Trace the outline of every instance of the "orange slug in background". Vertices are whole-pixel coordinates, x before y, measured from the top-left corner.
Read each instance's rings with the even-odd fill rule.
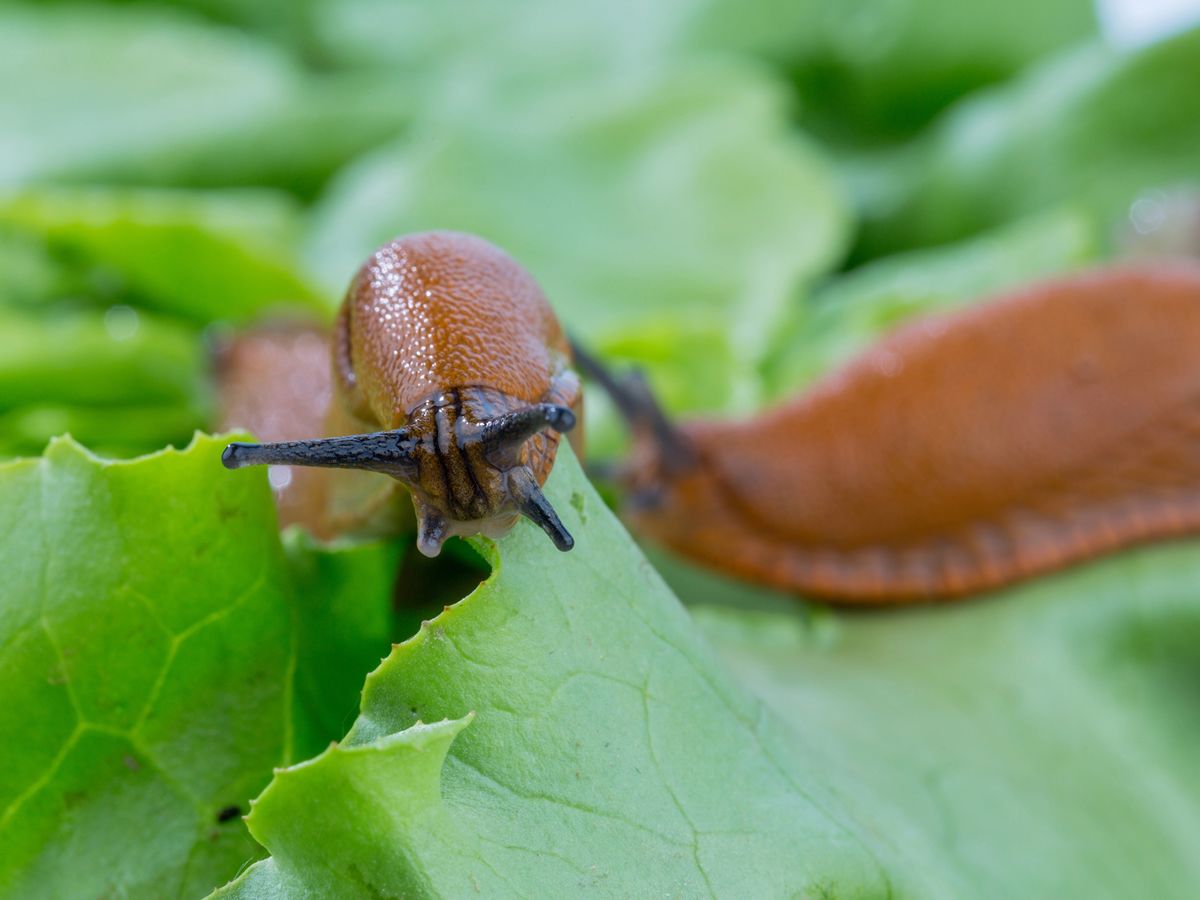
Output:
[[[419,550],[427,556],[437,556],[446,537],[457,534],[502,534],[523,514],[540,526],[560,550],[570,550],[574,541],[539,488],[551,472],[560,434],[572,430],[581,407],[580,383],[571,366],[571,347],[534,278],[502,251],[478,237],[446,231],[398,237],[372,254],[353,279],[336,320],[333,334],[330,417],[334,437],[296,436],[261,444],[231,443],[221,458],[228,469],[260,464],[362,470],[386,474],[409,488],[417,518]],[[306,379],[321,391],[313,372],[311,345],[300,328],[290,339],[285,330],[259,335],[255,346],[234,343],[224,354],[233,373],[222,376],[227,385],[243,383],[263,356],[299,363],[294,371],[278,374],[271,399],[299,400]],[[297,402],[298,421],[276,421],[236,400],[223,416],[227,423],[255,427],[263,421],[275,432],[317,427],[314,402]],[[321,521],[315,511],[304,506],[326,502],[311,492],[281,511],[296,521]],[[247,418],[238,422],[238,402]]]
[[[742,420],[670,423],[638,379],[617,379],[577,347],[579,370],[603,383],[632,427],[635,449],[622,477],[628,492],[623,514],[634,530],[701,564],[758,583],[835,602],[877,605],[943,599],[992,589],[1132,544],[1200,530],[1200,266],[1163,263],[1098,271],[1040,283],[955,313],[919,318],[787,403]]]

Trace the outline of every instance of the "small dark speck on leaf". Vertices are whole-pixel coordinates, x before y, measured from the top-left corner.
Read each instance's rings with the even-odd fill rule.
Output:
[[[73,808],[82,805],[88,798],[87,792],[83,791],[68,791],[62,795],[62,804],[68,808]]]
[[[570,500],[571,505],[578,513],[582,523],[586,524],[587,520],[585,509],[585,497],[581,492],[573,491]]]
[[[240,807],[236,805],[231,805],[221,809],[216,815],[216,822],[223,823],[241,815]]]
[[[136,771],[140,770],[141,764],[134,756],[126,754],[122,758],[123,765],[128,769],[132,771]]]

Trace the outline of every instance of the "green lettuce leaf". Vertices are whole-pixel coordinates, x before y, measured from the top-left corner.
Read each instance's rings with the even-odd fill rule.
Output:
[[[29,404],[132,405],[166,402],[187,404],[198,416],[202,406],[203,352],[194,330],[169,319],[137,311],[127,306],[116,306],[102,313],[87,311],[41,316],[0,308],[0,410]]]
[[[847,4],[841,0],[802,0],[791,5],[794,26],[785,45],[787,59],[803,101],[803,122],[835,137],[873,140],[912,133],[954,100],[986,84],[1004,80],[1046,54],[1096,35],[1095,5],[1089,0],[1018,0],[1004,3],[966,4],[953,0],[900,0]]]
[[[317,39],[326,53],[349,64],[371,63],[403,70],[432,88],[439,103],[470,80],[488,92],[531,94],[567,79],[618,79],[629,70],[660,66],[664,60],[706,52],[744,52],[782,55],[805,39],[805,30],[813,27],[807,6],[786,0],[661,0],[650,5],[636,0],[615,0],[602,4],[564,4],[549,0],[456,0],[436,4],[382,0],[336,0],[320,3],[315,10]],[[390,41],[379,41],[380,32],[388,34]]]
[[[870,615],[834,613],[668,563],[667,571],[689,598],[711,603],[730,589],[740,607],[701,605],[692,612],[739,679],[734,680],[565,454],[548,483],[548,493],[579,541],[564,557],[527,522],[496,543],[473,542],[492,561],[493,575],[473,594],[429,621],[368,677],[360,716],[344,741],[315,758],[280,771],[251,808],[249,829],[271,852],[215,898],[602,895],[901,897],[1187,897],[1200,872],[1193,845],[1200,828],[1200,721],[1190,712],[1200,633],[1194,586],[1200,575],[1194,544],[1134,551],[973,602]]]
[[[37,401],[0,413],[0,456],[36,456],[54,436],[68,434],[91,451],[110,458],[125,458],[155,451],[167,445],[185,446],[208,411],[190,401],[136,403],[124,397],[117,405],[72,405]]]
[[[343,718],[353,711],[361,674],[388,648],[386,621],[396,549],[378,545],[329,551],[294,543],[285,557],[276,532],[273,503],[263,473],[228,473],[218,464],[222,441],[198,437],[190,447],[124,463],[101,462],[68,439],[53,441],[43,457],[0,465],[0,506],[5,512],[0,557],[0,677],[6,697],[0,708],[0,746],[5,747],[0,790],[0,895],[18,897],[117,896],[196,896],[230,878],[256,851],[239,817],[274,767],[313,753],[342,731]]]
[[[236,32],[205,26],[162,9],[72,6],[39,9],[7,3],[0,11],[0,83],[20,87],[0,94],[0,183],[19,183],[34,179],[79,174],[102,175],[109,166],[127,165],[134,159],[247,126],[288,98],[295,73],[284,57]]]
[[[400,135],[412,119],[412,87],[389,73],[339,73],[297,76],[288,96],[255,119],[236,128],[194,138],[188,142],[146,152],[124,164],[108,164],[103,173],[106,184],[175,186],[193,188],[270,187],[282,189],[306,201],[315,198],[338,169],[359,155]]]
[[[1039,66],[1012,84],[972,97],[950,111],[937,125],[910,182],[908,200],[889,211],[873,227],[872,246],[876,249],[945,241],[1058,204],[1071,203],[1092,214],[1106,231],[1127,220],[1131,205],[1142,191],[1197,183],[1196,161],[1200,156],[1200,101],[1192,87],[1200,77],[1200,26],[1135,51],[1091,44]]]
[[[315,7],[318,37],[329,54],[349,62],[401,67],[419,77],[439,76],[465,81],[467,73],[486,74],[491,86],[508,79],[523,90],[567,77],[599,77],[679,56],[709,53],[753,53],[785,65],[796,76],[808,108],[872,132],[910,129],[954,98],[982,84],[1007,76],[1045,53],[1095,33],[1095,12],[1087,0],[1031,0],[969,8],[952,0],[905,0],[847,5],[837,0],[665,0],[651,4],[630,0],[569,6],[550,0],[460,0],[435,4],[381,0],[336,0]],[[381,31],[393,37],[389,42],[377,40]]]
[[[311,33],[313,10],[324,0],[175,0],[171,5],[177,8],[185,8],[206,19],[221,23],[239,26],[244,30],[257,32],[299,52],[307,50],[313,37]],[[107,6],[126,5],[147,7],[152,12],[161,5],[155,0],[109,0]],[[78,0],[40,0],[42,5],[59,2],[65,5]]]
[[[269,191],[210,192],[150,189],[44,186],[0,194],[0,223],[42,240],[86,269],[100,272],[133,294],[142,304],[204,322],[219,320],[242,322],[256,318],[268,310],[287,307],[325,314],[331,302],[311,285],[295,252],[300,226],[299,210],[288,198]]]
[[[306,71],[278,47],[157,4],[113,4],[103,8],[73,3],[38,7],[7,4],[0,9],[0,83],[22,86],[0,95],[0,185],[48,180],[186,186],[277,186],[309,197],[343,161],[398,133],[410,118],[410,89],[393,77]],[[244,4],[245,17],[281,23],[286,20],[262,3]],[[219,18],[237,17],[231,3],[196,1]],[[298,20],[286,29],[298,33]],[[287,3],[293,14],[302,5]]]
[[[72,433],[90,448],[121,457],[157,449],[171,442],[182,447],[208,418],[210,405],[203,348],[195,328],[118,303],[101,312],[57,304],[42,308],[0,309],[0,455],[37,454],[55,434]]]
[[[433,228],[473,231],[503,246],[538,278],[566,326],[595,346],[617,346],[662,375],[667,402],[677,408],[726,408],[756,397],[759,387],[756,367],[782,314],[799,288],[834,264],[848,238],[846,212],[828,167],[814,149],[785,130],[781,96],[773,84],[735,66],[687,66],[621,86],[572,83],[536,97],[524,111],[478,109],[475,117],[438,120],[403,145],[375,155],[346,172],[317,212],[310,256],[319,261],[329,290],[340,290],[368,252],[396,234]]]
[[[1200,558],[1196,541],[1131,551],[988,597],[956,604],[869,615],[807,613],[780,602],[756,612],[693,607],[697,619],[739,678],[802,734],[808,767],[833,786],[850,815],[881,837],[881,855],[898,884],[917,885],[897,897],[1189,898],[1200,881],[1200,859],[1194,851],[1200,830],[1200,720],[1194,694],[1200,679]]]
[[[403,548],[396,542],[324,545],[296,527],[284,533],[284,546],[294,598],[297,651],[294,686],[293,760],[308,758],[323,750],[329,742],[343,735],[357,714],[364,673],[376,666],[398,628],[390,601]]]
[[[564,451],[548,483],[548,496],[578,541],[571,554],[559,554],[537,528],[523,521],[495,544],[479,538],[473,544],[490,559],[494,573],[474,594],[428,621],[367,679],[360,716],[344,741],[316,758],[281,771],[254,805],[247,825],[272,854],[218,897],[525,896],[593,892],[608,896],[682,895],[885,896],[889,886],[864,834],[843,816],[841,802],[797,752],[792,739],[769,712],[725,675],[687,616],[584,478],[571,454]]]
[[[12,228],[0,226],[0,272],[4,273],[0,281],[0,306],[34,307],[67,292],[69,283],[64,277],[64,268],[40,239]]]

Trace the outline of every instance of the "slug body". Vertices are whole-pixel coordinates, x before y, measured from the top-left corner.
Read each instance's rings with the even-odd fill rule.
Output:
[[[836,601],[877,604],[949,597],[991,589],[1136,542],[1200,531],[1200,267],[1106,270],[1039,285],[957,313],[924,319],[903,328],[793,401],[745,421],[696,421],[673,429],[669,442],[645,421],[636,429],[628,515],[634,527],[691,559],[754,581]]]
[[[560,549],[569,550],[574,542],[539,489],[551,472],[560,434],[573,428],[581,397],[566,338],[540,289],[530,275],[502,251],[478,237],[436,231],[397,239],[374,252],[353,279],[338,315],[333,336],[333,377],[338,403],[364,433],[314,440],[229,445],[222,459],[229,468],[263,463],[365,469],[389,474],[409,487],[418,518],[418,548],[429,557],[437,554],[446,538],[454,534],[503,534],[522,513],[542,527]]]
[[[217,427],[219,431],[250,430],[264,440],[279,441],[296,440],[329,433],[327,421],[333,396],[329,328],[299,322],[271,322],[221,338],[212,359],[217,403]],[[331,519],[330,470],[299,468],[276,473],[273,486],[280,528],[298,523],[318,538],[331,539],[341,531]]]

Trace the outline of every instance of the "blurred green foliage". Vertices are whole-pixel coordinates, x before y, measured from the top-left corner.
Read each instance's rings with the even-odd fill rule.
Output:
[[[1061,203],[1071,203],[1114,227],[1140,193],[1151,188],[1193,187],[1200,182],[1196,149],[1200,144],[1200,96],[1182,87],[1200,81],[1200,31],[1197,27],[1133,54],[1098,44],[1089,44],[1042,63],[1011,83],[970,98],[947,113],[915,150],[902,201],[883,212],[868,234],[874,250],[942,242]]]
[[[159,155],[185,150],[190,144],[236,133],[290,98],[300,74],[284,55],[247,35],[204,27],[168,9],[76,6],[18,7],[7,4],[0,12],[0,82],[8,87],[0,94],[0,121],[4,121],[4,139],[0,146],[0,181],[11,184],[51,178],[105,179],[120,171],[137,168]]]
[[[912,135],[954,101],[979,87],[1002,81],[1047,54],[1094,34],[1094,5],[1086,0],[1014,0],[1004,3],[966,3],[948,0],[804,0],[793,5],[797,26],[794,39],[781,47],[802,98],[805,123],[839,143],[879,143]]]
[[[245,323],[271,312],[328,316],[318,292],[313,288],[293,248],[300,231],[299,211],[287,198],[261,191],[218,192],[50,186],[24,189],[0,197],[0,225],[41,238],[47,247],[75,266],[107,279],[110,290],[129,296],[141,304],[203,324],[218,321]]]
[[[944,0],[676,0],[565,4],[551,0],[402,0],[127,0],[113,3],[13,2],[0,5],[0,456],[34,455],[62,432],[116,458],[183,444],[213,420],[209,332],[280,315],[327,321],[355,267],[374,246],[400,232],[443,227],[473,230],[505,247],[539,278],[568,329],[612,360],[642,365],[672,411],[743,413],[796,391],[909,317],[971,302],[1038,277],[1120,257],[1131,206],[1144,192],[1185,190],[1200,180],[1200,28],[1136,50],[1106,46],[1085,0],[965,4]],[[0,468],[7,521],[39,522],[43,531],[10,528],[0,549],[10,589],[0,604],[0,673],[33,673],[1,722],[31,742],[9,773],[6,824],[20,820],[19,842],[0,841],[0,889],[195,895],[232,877],[255,850],[238,819],[213,826],[216,804],[245,804],[278,763],[312,754],[349,725],[357,686],[396,626],[385,604],[395,545],[328,551],[299,538],[260,548],[267,496],[261,477],[234,485],[209,471],[214,445],[108,468],[61,440],[41,460]],[[794,678],[855,681],[860,643],[902,669],[922,663],[887,657],[888,628],[837,618],[847,637],[832,662],[817,648],[794,670],[767,651],[795,622],[715,617],[714,633],[742,675],[802,726],[813,708],[852,770],[866,757],[836,705],[870,703],[903,745],[909,716],[960,741],[952,713],[970,697],[937,693],[938,673],[904,681],[900,715],[863,682],[818,697],[793,690]],[[155,650],[134,663],[93,644],[93,628],[116,648],[142,644],[179,601],[168,588],[187,581],[187,601],[225,608],[234,575],[252,585],[255,548],[270,570],[254,613],[205,646],[207,688],[174,681]],[[206,741],[218,750],[189,774],[206,787],[182,801],[169,752],[158,769],[129,709],[159,715],[143,688],[155,676],[173,705],[161,722],[188,764]],[[124,852],[102,823],[107,808],[160,829],[156,848],[109,877],[102,862]],[[617,452],[622,434],[603,398],[587,398],[592,458]],[[895,784],[900,809],[922,745],[915,740],[871,775]],[[43,581],[28,561],[48,555],[38,537],[81,550],[79,566]],[[955,662],[957,684],[1020,693],[1026,685],[981,674],[966,652]],[[1128,631],[1123,661],[1165,641],[1168,613],[1147,612],[1149,637]],[[1086,577],[1022,608],[1059,610],[1096,592]],[[920,650],[943,660],[970,642],[947,623]],[[707,598],[717,579],[676,568],[672,577],[686,599]],[[58,761],[63,776],[50,793],[29,783],[31,767]],[[1084,855],[1124,860],[1071,817],[1053,821],[1088,834]],[[211,535],[232,529],[248,543],[208,561]],[[1053,716],[1008,718],[988,707],[991,725],[1045,729]],[[241,746],[203,726],[236,712]],[[259,518],[210,521],[214,498]],[[1109,707],[1097,704],[1093,722],[1103,742],[1115,737]],[[984,870],[963,865],[949,874],[947,897]],[[1136,885],[1135,866],[1087,884]],[[875,850],[911,879],[922,863],[888,857],[895,847]],[[85,673],[107,694],[70,696]],[[90,880],[68,884],[82,857],[95,863]],[[1112,696],[1144,700],[1133,674]],[[491,589],[514,596],[536,584],[501,581]],[[142,580],[148,602],[130,598],[120,585]],[[113,760],[139,784],[107,781]],[[279,712],[290,702],[291,745],[282,737]],[[150,536],[138,513],[169,524]],[[872,817],[855,791],[852,816]],[[975,860],[978,848],[939,848]],[[434,703],[454,719],[469,709]],[[898,829],[917,825],[890,811]],[[736,603],[758,602],[739,586]]]

